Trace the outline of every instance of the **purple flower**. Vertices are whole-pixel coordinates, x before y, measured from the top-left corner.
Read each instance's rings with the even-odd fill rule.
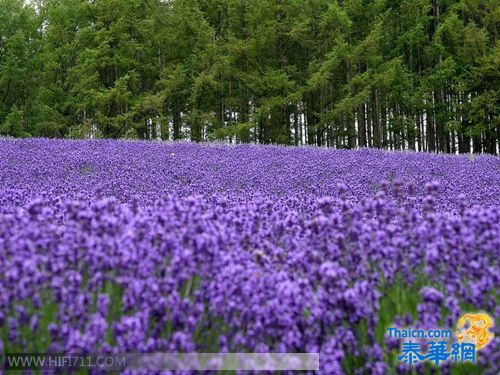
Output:
[[[109,296],[106,294],[100,294],[97,298],[97,310],[101,316],[105,317],[107,316],[108,308],[110,300]]]
[[[158,352],[179,351],[320,352],[322,374],[409,372],[406,365],[383,362],[389,353],[375,342],[378,330],[392,318],[394,308],[403,316],[394,319],[395,326],[438,328],[440,323],[453,327],[464,304],[497,317],[500,308],[490,292],[498,285],[497,251],[500,246],[500,202],[498,157],[479,156],[473,165],[462,157],[409,153],[386,153],[380,150],[342,151],[302,148],[149,143],[100,140],[95,142],[36,139],[0,141],[0,327],[6,331],[5,347],[25,347],[33,332],[43,336],[47,320],[48,337],[40,337],[50,351]],[[499,346],[496,337],[486,351],[492,360]],[[400,340],[387,340],[387,349],[397,350]],[[482,363],[486,371],[495,370],[495,362]],[[413,303],[403,303],[421,297],[415,312]],[[346,360],[355,355],[359,360],[355,366]]]
[[[443,294],[439,291],[434,288],[430,287],[424,287],[420,290],[420,294],[424,302],[428,302],[436,304],[440,304],[443,300]]]

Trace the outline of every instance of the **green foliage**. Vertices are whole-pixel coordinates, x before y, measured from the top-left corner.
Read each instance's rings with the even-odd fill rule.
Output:
[[[7,116],[4,122],[0,128],[0,135],[16,137],[25,137],[30,135],[24,130],[24,125],[23,112],[18,109],[15,104],[11,109],[10,113]]]
[[[227,141],[296,144],[304,143],[349,148],[367,146],[449,152],[497,152],[500,134],[499,113],[500,49],[499,45],[500,7],[497,1],[443,0],[414,0],[392,1],[368,0],[333,1],[329,0],[172,0],[49,0],[25,3],[21,0],[0,0],[0,121],[2,133],[16,136],[71,137],[121,137],[145,139],[178,139],[189,137],[194,141],[215,139]]]

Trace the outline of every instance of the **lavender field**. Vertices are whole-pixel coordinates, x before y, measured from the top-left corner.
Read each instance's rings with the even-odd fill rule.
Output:
[[[453,328],[463,312],[483,311],[499,319],[500,235],[500,158],[492,156],[473,157],[364,150],[355,151],[266,146],[108,141],[20,140],[0,139],[0,352],[60,352],[77,353],[114,352],[320,352],[320,374],[376,374],[409,373],[497,374],[500,370],[500,333],[478,353],[476,364],[445,364],[437,368],[427,362],[410,366],[395,360],[400,351],[400,341],[386,337],[386,329],[392,325],[428,328]]]

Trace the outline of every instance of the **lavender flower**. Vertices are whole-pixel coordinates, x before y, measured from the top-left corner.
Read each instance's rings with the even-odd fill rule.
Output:
[[[466,158],[412,153],[387,153],[377,150],[354,152],[301,148],[207,145],[101,141],[90,142],[35,139],[0,141],[0,332],[5,350],[15,350],[28,341],[27,330],[43,336],[41,351],[153,352],[158,351],[250,351],[321,352],[321,374],[409,372],[407,366],[385,363],[386,349],[396,349],[400,342],[388,340],[386,347],[377,342],[377,331],[395,312],[382,309],[392,289],[399,291],[391,302],[404,317],[394,324],[436,327],[441,323],[453,326],[465,304],[498,316],[499,307],[493,293],[500,273],[497,256],[500,245],[500,160],[492,156],[479,156],[473,166]],[[402,304],[409,296],[418,298],[417,307]],[[79,174],[81,165],[93,165],[89,173]],[[487,371],[499,370],[495,361],[489,361]],[[353,356],[363,359],[355,365],[348,361]],[[491,357],[499,344],[496,340],[491,346]],[[418,314],[417,322],[407,314]]]

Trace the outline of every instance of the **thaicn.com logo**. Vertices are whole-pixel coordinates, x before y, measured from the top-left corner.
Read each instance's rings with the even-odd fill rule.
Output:
[[[424,361],[428,361],[434,363],[437,367],[449,361],[456,363],[475,363],[476,359],[480,352],[492,339],[494,335],[490,331],[494,323],[491,317],[484,313],[479,313],[475,314],[465,314],[458,320],[455,332],[450,329],[431,329],[427,330],[419,329],[391,327],[387,329],[387,336],[394,339],[398,339],[402,340],[400,351],[397,357],[398,361],[405,363],[411,366]],[[425,345],[427,347],[427,351],[422,350]]]

